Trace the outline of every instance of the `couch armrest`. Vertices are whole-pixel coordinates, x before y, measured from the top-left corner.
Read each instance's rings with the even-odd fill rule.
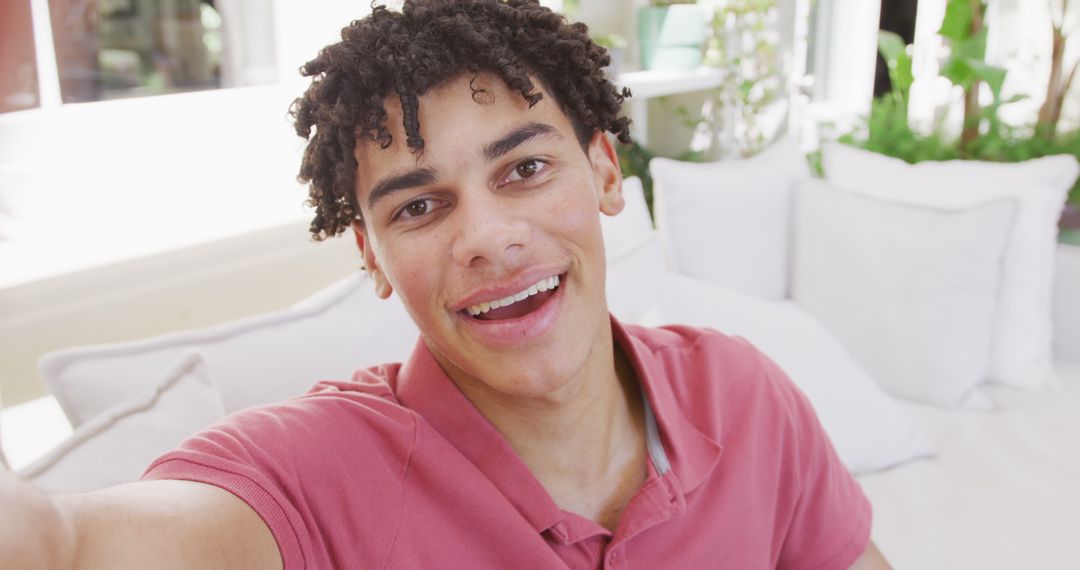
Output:
[[[1055,356],[1060,359],[1080,362],[1080,246],[1059,243],[1056,258],[1055,272],[1053,316],[1054,324],[1054,342]]]

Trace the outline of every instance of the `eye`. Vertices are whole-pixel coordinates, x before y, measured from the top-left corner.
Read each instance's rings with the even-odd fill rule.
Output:
[[[411,217],[416,217],[421,216],[427,213],[429,207],[428,200],[418,200],[409,203],[404,207],[403,213]]]
[[[543,171],[547,166],[546,162],[539,159],[531,158],[520,162],[515,166],[513,170],[506,178],[506,182],[514,182],[528,179]]]
[[[413,219],[423,217],[436,209],[435,199],[430,198],[423,198],[410,201],[403,206],[394,217],[394,219],[400,218]]]

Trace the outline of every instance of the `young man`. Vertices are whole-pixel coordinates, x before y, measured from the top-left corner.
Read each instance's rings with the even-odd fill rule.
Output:
[[[840,463],[805,399],[775,366],[744,341],[685,327],[652,330],[622,325],[607,314],[599,214],[615,215],[623,208],[618,162],[605,130],[626,140],[628,121],[619,114],[622,97],[602,74],[607,55],[587,38],[586,30],[526,0],[435,0],[406,3],[403,15],[377,8],[303,69],[316,80],[295,108],[298,132],[310,139],[302,170],[318,213],[311,229],[319,238],[352,228],[379,297],[397,292],[422,334],[408,362],[360,370],[351,381],[322,383],[302,398],[235,414],[151,464],[142,482],[82,496],[48,499],[7,480],[0,505],[29,521],[25,529],[0,531],[0,562],[46,567],[351,568],[887,568],[869,539],[870,505]]]

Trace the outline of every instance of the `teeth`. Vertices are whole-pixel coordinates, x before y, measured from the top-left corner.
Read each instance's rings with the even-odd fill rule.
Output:
[[[515,294],[499,299],[492,301],[469,306],[466,311],[474,317],[493,309],[504,307],[527,298],[540,292],[547,291],[556,288],[559,283],[559,276],[556,275],[542,280]]]

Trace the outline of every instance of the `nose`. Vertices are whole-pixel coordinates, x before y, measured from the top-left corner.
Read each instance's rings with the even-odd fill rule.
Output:
[[[512,198],[488,192],[475,192],[460,200],[456,207],[456,226],[451,251],[454,262],[464,267],[478,267],[488,264],[497,265],[514,261],[530,240],[530,227]]]

